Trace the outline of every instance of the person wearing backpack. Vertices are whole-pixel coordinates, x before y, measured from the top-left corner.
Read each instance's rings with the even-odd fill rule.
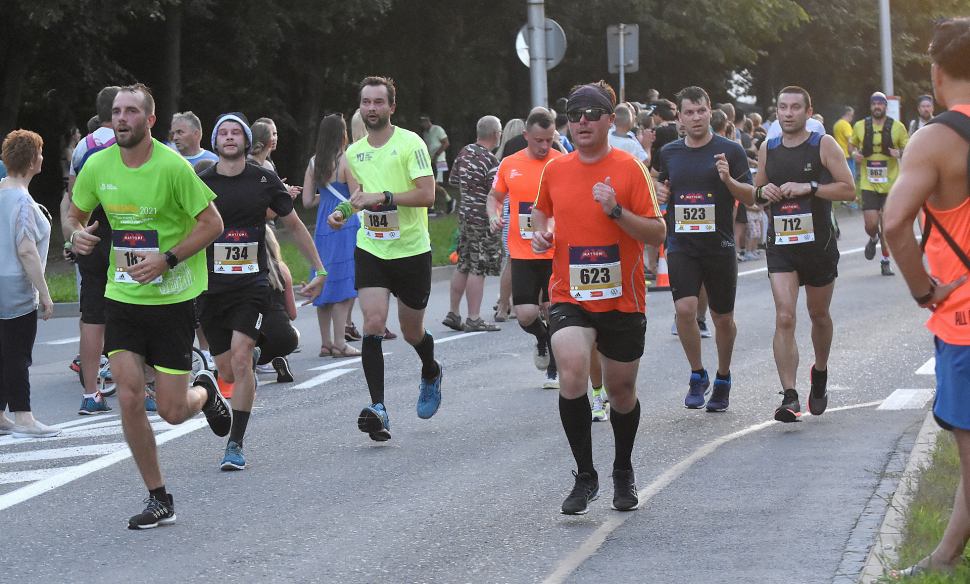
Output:
[[[934,417],[943,428],[954,432],[961,460],[961,480],[957,489],[952,515],[939,545],[932,553],[914,566],[898,571],[893,575],[916,575],[930,570],[950,572],[963,561],[962,555],[970,537],[970,336],[970,287],[965,285],[970,271],[970,198],[970,53],[970,18],[937,21],[929,50],[934,91],[938,102],[947,109],[914,135],[885,207],[884,220],[885,237],[896,258],[898,267],[918,305],[932,311],[926,325],[935,336],[937,389],[933,409]],[[922,246],[917,243],[912,226],[921,208],[925,216]],[[924,268],[923,257],[925,251],[930,273]]]

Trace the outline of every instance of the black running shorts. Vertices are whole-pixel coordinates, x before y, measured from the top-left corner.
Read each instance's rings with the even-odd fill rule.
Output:
[[[511,262],[512,305],[536,305],[540,302],[545,303],[549,302],[549,284],[552,273],[552,259],[518,259],[512,258]]]
[[[255,340],[259,339],[264,316],[269,311],[271,304],[270,293],[271,289],[269,285],[243,289],[239,289],[213,294],[203,294],[198,297],[199,311],[199,319],[212,355],[220,355],[231,349],[231,341],[234,331],[238,331]]]
[[[567,327],[593,328],[596,332],[597,351],[608,359],[620,362],[634,362],[643,355],[645,343],[646,321],[645,314],[639,312],[628,313],[615,310],[606,312],[591,312],[576,304],[564,302],[556,302],[550,308],[550,336]]]
[[[834,242],[821,252],[813,250],[796,251],[784,248],[797,246],[780,246],[768,244],[767,253],[767,266],[769,274],[775,273],[798,272],[800,286],[823,287],[833,282],[838,276],[837,268],[840,255]]]
[[[888,195],[886,194],[868,190],[861,190],[862,198],[863,210],[874,210],[881,211],[885,205]]]
[[[105,299],[106,323],[104,349],[108,355],[121,351],[130,351],[145,358],[146,364],[168,373],[186,373],[192,369],[192,348],[194,340],[194,309],[192,300],[172,304],[158,305],[136,305]]]
[[[77,261],[78,271],[81,277],[79,300],[81,315],[81,321],[86,324],[105,325],[105,293],[109,263],[110,245],[106,246],[96,245],[91,254],[85,255],[77,254]]]
[[[388,290],[405,305],[415,310],[422,310],[426,308],[430,297],[431,287],[431,263],[432,255],[430,251],[418,255],[388,260],[380,258],[358,247],[355,251],[355,290],[367,288],[383,288]]]
[[[687,297],[698,297],[702,283],[708,293],[710,311],[719,314],[727,314],[734,311],[738,276],[737,259],[735,255],[708,255],[696,257],[686,252],[669,252],[667,256],[668,272],[672,295],[674,301]]]

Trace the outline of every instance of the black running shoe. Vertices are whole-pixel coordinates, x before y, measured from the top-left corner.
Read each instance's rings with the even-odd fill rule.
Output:
[[[871,260],[875,258],[876,244],[876,240],[871,238],[870,239],[865,246],[864,251],[864,255],[867,260]]]
[[[808,401],[808,407],[809,413],[815,416],[821,415],[827,409],[827,370],[824,372],[818,372],[813,364],[810,375],[811,379],[811,389]]]
[[[779,393],[784,396],[781,406],[775,411],[774,418],[775,420],[787,423],[798,422],[801,415],[797,391],[793,389],[789,389]]]
[[[176,520],[176,514],[174,508],[174,502],[171,494],[166,494],[164,500],[157,499],[150,497],[144,501],[147,505],[146,509],[141,513],[130,518],[129,520],[128,529],[149,529],[164,525],[174,524]]]
[[[214,376],[211,372],[204,370],[198,373],[193,384],[205,388],[208,395],[206,403],[202,406],[202,411],[205,415],[211,429],[218,437],[224,437],[228,435],[231,429],[232,421],[231,409],[229,404],[221,394]]]
[[[598,481],[592,477],[589,473],[578,473],[572,470],[572,473],[575,478],[575,484],[573,489],[562,505],[561,513],[569,515],[582,515],[588,513],[588,503],[597,499],[599,490]]]
[[[294,380],[288,361],[285,357],[276,357],[272,359],[272,365],[277,373],[277,383],[286,383],[293,382]]]
[[[639,508],[640,503],[635,482],[634,470],[625,470],[615,469],[612,474],[614,489],[614,497],[611,509],[621,511],[631,511]]]

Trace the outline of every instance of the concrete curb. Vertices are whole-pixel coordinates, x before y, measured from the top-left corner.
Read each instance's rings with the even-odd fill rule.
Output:
[[[69,302],[67,303],[55,303],[52,318],[80,317],[81,315],[78,302]],[[454,265],[440,266],[432,268],[432,283],[436,283],[446,281],[450,281],[457,268],[455,264]]]
[[[928,465],[941,428],[936,423],[931,409],[927,414],[906,467],[891,498],[886,515],[881,526],[875,543],[870,551],[865,567],[859,580],[860,584],[867,584],[875,582],[886,574],[898,559],[897,549],[902,538],[902,531],[905,525],[905,513],[917,488],[921,469]]]

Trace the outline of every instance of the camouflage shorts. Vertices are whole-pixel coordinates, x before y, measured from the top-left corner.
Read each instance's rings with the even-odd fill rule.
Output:
[[[458,257],[457,268],[459,272],[482,276],[500,276],[503,256],[502,237],[501,233],[492,234],[488,225],[476,225],[459,222],[459,234],[457,244],[457,251]]]

